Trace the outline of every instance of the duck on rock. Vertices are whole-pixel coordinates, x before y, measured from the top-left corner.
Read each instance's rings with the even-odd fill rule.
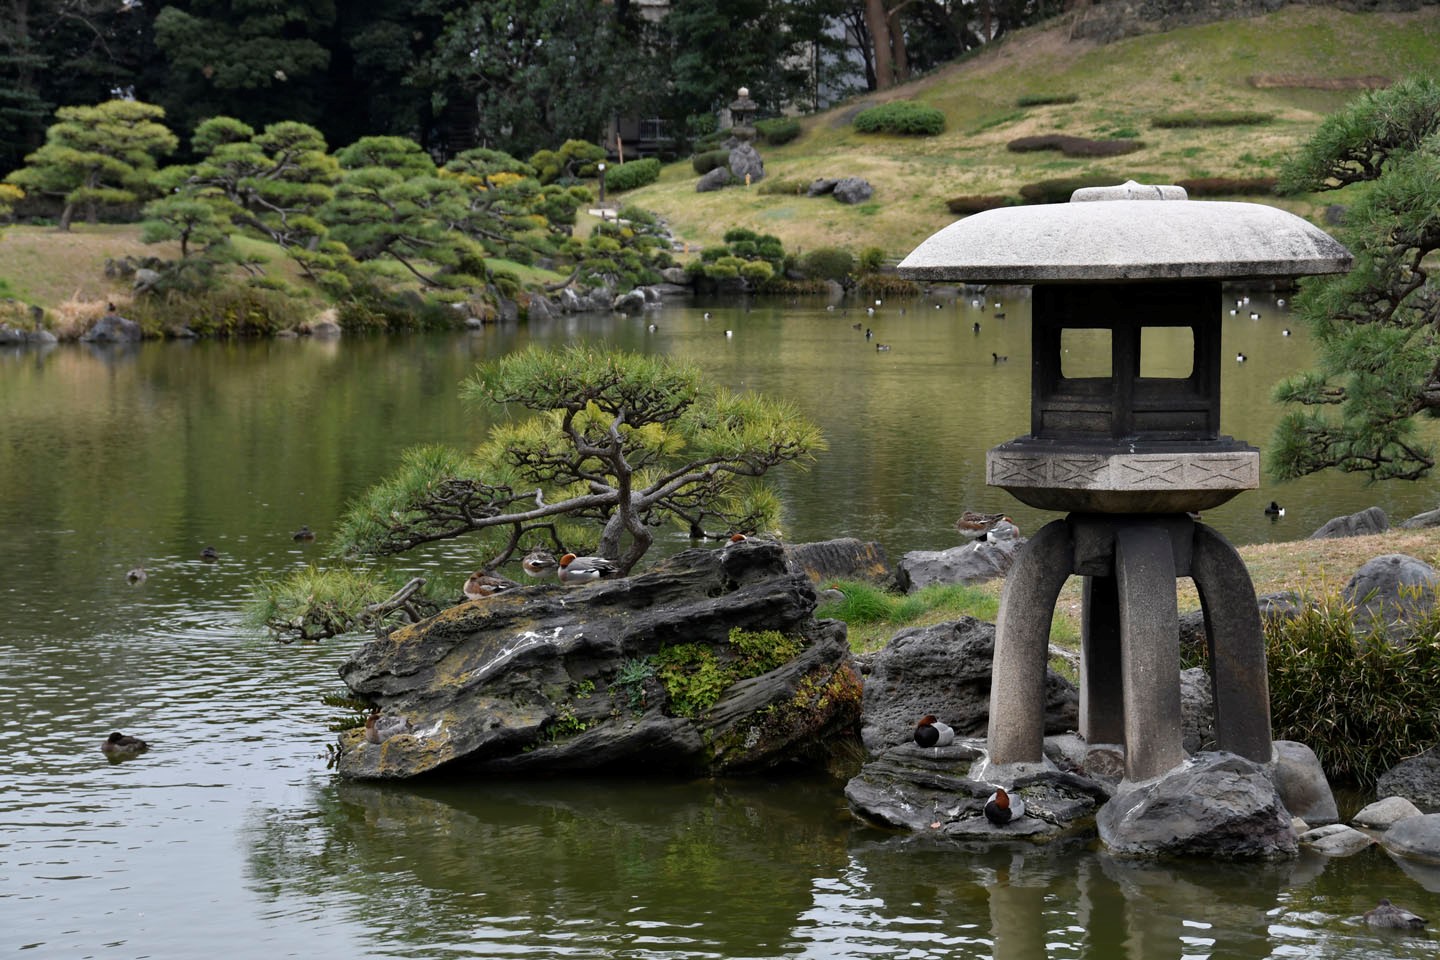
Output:
[[[555,575],[558,568],[557,562],[552,552],[540,547],[534,547],[521,561],[522,568],[528,576],[539,579]]]
[[[997,826],[1005,825],[1024,816],[1025,810],[1024,801],[1018,795],[1013,797],[1002,788],[997,788],[995,792],[990,795],[984,806],[984,813],[988,821]]]
[[[617,576],[620,568],[614,561],[601,557],[590,556],[580,557],[572,553],[566,553],[560,558],[558,573],[561,583],[582,583]]]
[[[486,598],[505,591],[517,588],[521,585],[507,578],[479,571],[475,571],[467,580],[463,589],[465,597],[470,600],[476,600]]]
[[[413,726],[407,718],[392,716],[383,718],[378,710],[369,715],[365,723],[364,734],[365,741],[375,744],[380,744],[394,736],[412,733]]]
[[[927,714],[919,720],[914,733],[914,740],[916,744],[924,748],[947,746],[953,743],[955,736],[953,728],[937,719],[934,715]]]

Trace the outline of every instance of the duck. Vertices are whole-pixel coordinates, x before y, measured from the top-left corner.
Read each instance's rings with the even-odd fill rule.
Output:
[[[394,736],[412,733],[413,726],[407,718],[401,717],[382,717],[378,709],[369,715],[365,723],[364,734],[365,740],[371,743],[380,744]]]
[[[580,557],[572,553],[566,553],[559,560],[558,576],[562,583],[595,581],[599,579],[618,575],[619,567],[614,561],[601,557],[590,556]]]
[[[1251,311],[1249,315],[1251,320],[1256,320],[1260,319],[1261,314],[1256,311]]]
[[[1281,507],[1276,501],[1272,500],[1268,506],[1264,510],[1265,514],[1273,518],[1277,518],[1285,515],[1285,508]]]
[[[881,343],[876,343],[876,350],[882,352],[891,350],[891,346],[889,344]]]
[[[219,558],[219,553],[217,549],[212,546],[205,546],[200,553],[200,559],[206,562],[216,562]]]
[[[144,582],[147,578],[147,573],[143,566],[138,566],[128,571],[126,575],[127,581],[132,584]]]
[[[915,743],[923,748],[946,746],[952,744],[955,736],[953,728],[937,719],[934,715],[927,714],[919,720],[913,734]]]
[[[1003,516],[1000,520],[996,521],[986,532],[984,536],[985,540],[992,543],[1018,539],[1021,535],[1018,527],[1009,516]]]
[[[1282,336],[1287,337],[1291,336],[1291,330],[1288,328],[1282,328]]]
[[[1024,801],[1018,795],[1013,797],[1002,788],[998,788],[987,799],[984,806],[984,814],[991,823],[997,826],[1001,826],[1023,817],[1025,812]]]
[[[733,330],[727,329],[724,334],[726,338],[733,338]]]
[[[1388,898],[1382,898],[1374,908],[1365,912],[1363,916],[1366,923],[1373,927],[1401,929],[1420,929],[1426,925],[1426,920],[1410,911],[1392,904]]]
[[[712,313],[708,311],[703,312],[703,319],[708,320],[712,319]]]
[[[314,541],[317,535],[306,525],[302,525],[300,529],[296,531],[292,534],[292,539],[296,541]]]
[[[117,731],[111,733],[101,745],[101,751],[112,760],[129,759],[149,750],[148,743],[139,738],[127,735]]]
[[[1008,356],[1002,356],[992,351],[992,362],[997,364],[1008,361]]]
[[[657,324],[653,323],[649,323],[647,327],[647,331],[651,333],[657,332],[658,328]]]
[[[1247,356],[1243,353],[1237,353],[1235,358],[1237,363],[1243,363],[1247,360]]]
[[[873,339],[873,330],[867,327],[865,330],[865,338],[867,341]]]
[[[517,588],[521,585],[507,578],[481,571],[477,571],[469,577],[464,585],[463,590],[465,597],[470,600],[476,600],[486,598],[508,590]]]
[[[1006,319],[1006,313],[1002,311],[997,311],[992,315],[997,319]]]
[[[856,322],[851,325],[852,329],[857,330],[862,329],[862,323]]]
[[[977,334],[981,332],[981,324],[977,321],[973,323],[973,333]]]
[[[1009,519],[1002,513],[987,514],[966,510],[955,523],[955,529],[968,539],[976,540],[985,538],[992,527],[1001,521]]]
[[[521,561],[522,570],[530,577],[540,579],[554,575],[559,567],[553,553],[541,547],[534,547]]]

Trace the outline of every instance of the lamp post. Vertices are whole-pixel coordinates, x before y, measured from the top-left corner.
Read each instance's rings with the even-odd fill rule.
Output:
[[[599,204],[603,207],[605,203],[605,182],[606,164],[602,161],[597,164],[599,191]]]

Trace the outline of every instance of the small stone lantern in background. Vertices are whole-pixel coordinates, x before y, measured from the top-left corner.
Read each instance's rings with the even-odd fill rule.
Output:
[[[729,106],[732,118],[731,134],[738,140],[745,142],[752,141],[756,132],[750,121],[754,114],[758,109],[758,105],[749,97],[749,88],[741,87],[737,90],[738,96]]]
[[[1031,433],[994,448],[987,454],[987,481],[1035,508],[1068,512],[1032,536],[1007,575],[997,625],[987,746],[990,766],[1020,770],[1043,761],[1043,704],[1050,624],[1059,592],[1070,574],[1084,576],[1079,726],[1089,748],[1123,751],[1126,779],[1134,783],[1160,776],[1183,762],[1176,577],[1194,578],[1207,627],[1218,748],[1266,764],[1272,753],[1264,643],[1254,588],[1240,556],[1222,536],[1192,516],[1259,485],[1259,450],[1219,432],[1222,281],[1345,272],[1352,260],[1345,247],[1300,217],[1262,204],[1189,201],[1182,187],[1131,184],[1077,191],[1070,203],[996,209],[963,219],[929,237],[900,264],[899,275],[915,280],[1032,284]],[[1146,347],[1176,336],[1190,338],[1189,371],[1175,375],[1147,370]],[[1108,340],[1108,366],[1072,370],[1065,343],[1073,337]]]

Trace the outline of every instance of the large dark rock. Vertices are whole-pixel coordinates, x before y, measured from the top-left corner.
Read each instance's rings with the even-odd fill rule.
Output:
[[[1377,798],[1399,797],[1407,800],[1423,811],[1440,811],[1440,750],[1433,748],[1421,754],[1401,761],[1378,778],[1376,786]]]
[[[750,540],[715,550],[689,549],[643,575],[569,588],[557,584],[524,588],[454,607],[361,647],[339,670],[349,688],[377,705],[385,718],[405,718],[413,729],[374,745],[356,730],[341,735],[338,771],[352,778],[406,778],[441,770],[491,773],[571,771],[622,767],[704,774],[754,771],[825,758],[837,739],[853,737],[860,710],[860,684],[853,670],[843,623],[814,621],[815,592],[806,576],[787,572],[779,544]],[[716,703],[693,718],[678,715],[667,686],[646,670],[663,647],[700,644],[724,662],[739,656],[727,637],[737,627],[747,631],[774,631],[803,639],[802,652],[778,668],[727,686]]]
[[[722,189],[735,181],[728,167],[715,167],[699,178],[696,185],[696,192],[711,192]]]
[[[985,736],[988,720],[995,625],[966,616],[960,620],[899,631],[870,661],[870,671],[865,680],[862,737],[867,750],[872,756],[912,739],[918,718],[930,713],[954,728],[960,736]],[[1078,694],[1072,683],[1048,669],[1045,690],[1045,733],[1052,734],[1074,729],[1078,723]]]
[[[908,593],[936,584],[974,584],[1004,576],[1013,564],[1016,556],[1027,540],[1018,537],[994,542],[982,540],[938,551],[914,550],[903,555],[897,570],[897,576],[901,589]]]
[[[1342,590],[1342,597],[1355,607],[1355,620],[1358,630],[1383,629],[1393,644],[1404,645],[1415,635],[1410,622],[1427,618],[1434,605],[1436,584],[1440,579],[1433,568],[1423,561],[1403,554],[1389,554],[1371,559],[1361,566]]]
[[[806,574],[813,583],[818,585],[835,579],[866,581],[888,589],[895,585],[895,575],[889,565],[883,546],[876,541],[862,541],[856,538],[839,538],[832,540],[785,546],[788,569]]]
[[[837,182],[831,192],[834,198],[839,202],[851,205],[862,203],[870,199],[873,194],[873,188],[865,179],[854,177],[844,177]]]
[[[1334,518],[1324,524],[1313,533],[1309,539],[1319,539],[1360,536],[1382,533],[1389,529],[1388,517],[1381,507],[1373,506],[1357,513]]]
[[[107,313],[88,330],[80,339],[87,342],[139,342],[143,337],[143,331],[138,323],[113,313]]]
[[[728,166],[735,179],[740,182],[757,183],[766,176],[763,161],[757,149],[750,142],[740,142],[732,149],[729,156]]]
[[[1201,856],[1222,859],[1275,859],[1293,857],[1299,848],[1290,817],[1273,783],[1259,765],[1231,753],[1201,753],[1170,773],[1119,793],[1101,808],[1096,820],[1101,839],[1112,852],[1133,856]]]

